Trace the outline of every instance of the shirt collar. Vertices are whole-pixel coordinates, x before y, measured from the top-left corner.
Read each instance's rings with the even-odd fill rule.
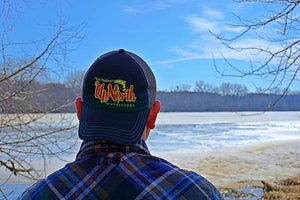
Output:
[[[91,154],[98,153],[108,153],[121,152],[126,153],[135,152],[145,154],[150,154],[150,152],[144,140],[140,139],[136,144],[131,146],[127,146],[115,143],[113,143],[103,140],[99,140],[83,141],[81,145],[81,146],[76,158],[78,159],[80,157]]]

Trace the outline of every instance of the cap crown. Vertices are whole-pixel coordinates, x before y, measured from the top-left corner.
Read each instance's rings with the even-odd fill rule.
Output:
[[[156,96],[156,87],[155,78],[151,70],[144,60],[143,60],[138,56],[130,52],[120,50],[110,52],[99,57],[91,66],[85,75],[82,90],[82,98],[83,102],[97,109],[116,112],[134,112],[144,110],[150,108],[154,103]]]

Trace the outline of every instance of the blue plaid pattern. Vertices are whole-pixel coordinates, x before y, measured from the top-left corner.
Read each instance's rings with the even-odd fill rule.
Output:
[[[193,172],[181,169],[162,159],[151,155],[144,141],[142,139],[139,143],[133,146],[124,146],[103,141],[86,141],[82,143],[80,150],[74,162],[68,164],[63,168],[44,179],[40,180],[29,188],[22,194],[17,199],[63,199],[67,200],[72,199],[100,199],[107,200],[111,199],[115,200],[122,199],[128,200],[135,199],[151,200],[176,199],[184,199],[188,200],[195,199],[222,199],[222,196],[214,186],[204,178]]]

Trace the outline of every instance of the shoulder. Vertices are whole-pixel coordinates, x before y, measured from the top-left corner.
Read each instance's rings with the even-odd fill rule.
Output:
[[[57,197],[57,193],[56,188],[62,188],[60,189],[66,188],[67,184],[58,181],[60,176],[62,176],[68,165],[66,165],[66,167],[59,170],[53,173],[46,178],[42,179],[39,180],[28,188],[21,194],[19,195],[18,200],[37,199],[54,199]]]
[[[174,174],[170,175],[169,179],[175,179],[175,182],[178,181],[175,185],[176,187],[180,188],[179,191],[181,191],[177,194],[184,197],[187,199],[222,199],[222,198],[219,192],[214,185],[205,178],[202,176],[192,171],[188,171],[183,169],[178,168]]]
[[[19,200],[23,199],[21,200],[28,199],[39,199],[39,198],[43,192],[45,190],[43,190],[45,183],[45,179],[41,179],[35,183],[24,191],[23,193],[19,195],[17,199]],[[46,195],[45,198],[47,197]]]
[[[176,198],[195,199],[222,199],[222,197],[218,190],[215,187],[215,186],[202,176],[192,171],[185,170],[180,168],[165,160],[154,156],[149,156],[147,165],[150,169],[146,170],[156,177],[155,184],[157,184],[157,187],[166,188],[163,195],[168,199]]]

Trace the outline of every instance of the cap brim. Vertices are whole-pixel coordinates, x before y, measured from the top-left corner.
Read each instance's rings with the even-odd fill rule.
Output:
[[[79,127],[79,135],[80,139],[85,140],[105,140],[125,145],[131,145],[136,144],[141,137],[145,128],[150,109],[145,110],[137,112],[109,112],[93,108],[92,108],[83,102],[81,106],[81,111]]]

